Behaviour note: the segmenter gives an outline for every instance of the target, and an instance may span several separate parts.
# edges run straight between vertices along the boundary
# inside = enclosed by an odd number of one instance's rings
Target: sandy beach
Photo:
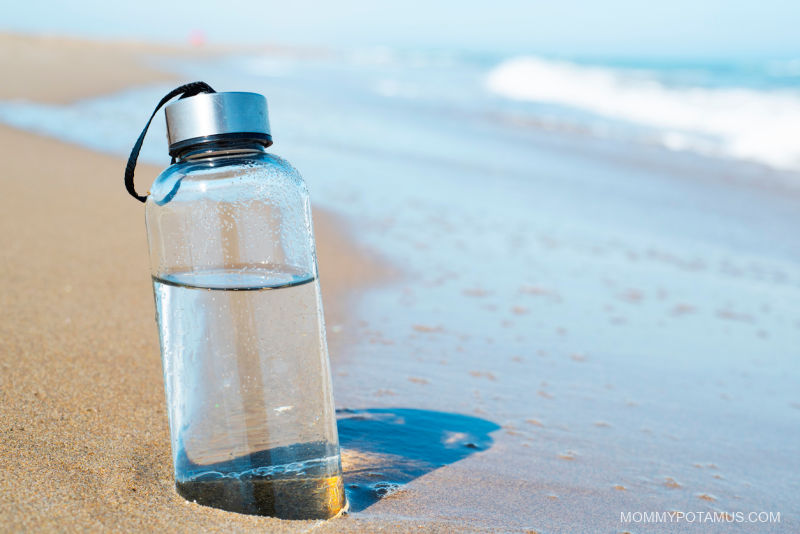
[[[302,532],[318,524],[314,522],[290,522],[226,513],[188,503],[174,492],[157,332],[153,320],[153,303],[142,206],[128,198],[121,181],[125,160],[95,153],[46,138],[0,126],[0,141],[4,155],[0,171],[5,196],[0,222],[3,234],[3,286],[0,325],[0,419],[3,423],[0,448],[2,531],[144,530]],[[0,97],[63,102],[120,89],[131,83],[174,80],[174,76],[145,67],[135,58],[154,49],[143,46],[119,44],[107,47],[71,40],[7,36],[2,36],[2,70],[15,73],[14,84],[4,84]],[[352,292],[383,277],[389,271],[350,242],[342,221],[321,209],[314,214],[327,321],[340,324],[347,321],[347,301]],[[150,183],[161,169],[140,165],[137,170],[138,183]],[[93,69],[78,66],[81,76],[71,75],[78,57]],[[335,342],[330,345],[333,360],[342,346]],[[369,528],[348,523],[357,530]]]
[[[440,58],[419,69],[416,88],[392,71],[386,58],[313,55],[282,49],[236,50],[0,35],[0,71],[9,74],[0,88],[1,203],[0,390],[0,531],[527,532],[789,532],[797,529],[800,401],[797,392],[797,347],[800,342],[800,255],[796,228],[800,197],[796,172],[775,170],[755,163],[716,159],[647,144],[630,146],[514,116],[503,101],[492,114],[467,104],[451,108],[416,97],[434,93],[446,82],[486,106],[463,80],[486,75],[470,62],[455,81],[439,82]],[[297,165],[310,185],[343,462],[351,514],[328,522],[288,521],[228,513],[186,502],[175,491],[142,205],[129,198],[123,186],[124,154],[142,126],[133,106],[146,115],[166,88],[201,77],[222,90],[255,90],[267,93],[277,152]],[[630,524],[619,514],[639,512],[723,513],[720,524]],[[145,149],[135,178],[140,191],[158,174],[166,146]],[[781,512],[780,523],[741,524],[723,519],[737,512]]]

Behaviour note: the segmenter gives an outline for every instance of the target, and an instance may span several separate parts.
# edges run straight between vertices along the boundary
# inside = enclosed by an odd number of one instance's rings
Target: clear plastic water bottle
[[[272,144],[265,97],[254,93],[212,93],[210,88],[181,92],[185,97],[165,107],[172,164],[156,179],[146,199],[146,218],[177,489],[187,500],[231,511],[296,519],[329,518],[339,513],[345,506],[338,441],[308,193],[301,176],[288,162],[265,151]],[[133,193],[130,165],[129,190]]]

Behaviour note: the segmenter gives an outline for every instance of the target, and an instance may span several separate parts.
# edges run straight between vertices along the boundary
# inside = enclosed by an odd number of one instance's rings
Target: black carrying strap
[[[146,124],[135,144],[132,150],[125,169],[125,187],[129,194],[141,202],[146,202],[147,196],[138,195],[135,190],[134,181],[134,172],[143,142],[149,127],[153,119],[162,106],[178,95],[182,98],[194,96],[200,93],[215,93],[216,91],[204,82],[197,81],[183,85],[171,91],[161,99]]]

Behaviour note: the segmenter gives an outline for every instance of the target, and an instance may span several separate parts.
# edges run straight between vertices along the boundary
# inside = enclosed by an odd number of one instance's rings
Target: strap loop
[[[145,202],[148,197],[137,194],[134,183],[134,172],[142,145],[147,132],[150,125],[157,112],[168,102],[178,95],[182,98],[194,96],[200,93],[215,93],[216,91],[204,82],[199,81],[183,85],[171,91],[161,99],[134,145],[125,169],[125,186],[128,193],[141,202]]]

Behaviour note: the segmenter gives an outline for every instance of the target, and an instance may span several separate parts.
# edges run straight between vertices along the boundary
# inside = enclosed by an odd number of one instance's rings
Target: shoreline
[[[7,240],[0,266],[7,272],[0,340],[3,349],[0,412],[7,424],[0,464],[10,474],[0,498],[19,526],[26,520],[54,526],[161,529],[176,522],[189,528],[348,531],[528,531],[625,530],[620,510],[782,510],[786,529],[797,523],[790,474],[799,466],[792,447],[798,406],[796,351],[800,322],[794,304],[798,297],[798,239],[794,232],[800,199],[750,165],[601,142],[589,142],[448,116],[417,117],[416,102],[390,98],[366,107],[371,88],[350,84],[351,67],[335,58],[320,69],[306,65],[280,77],[253,74],[236,62],[196,59],[175,67],[213,81],[216,75],[273,95],[282,152],[307,174],[316,201],[334,211],[314,210],[347,492],[354,510],[346,519],[322,524],[293,524],[203,510],[174,496],[141,206],[125,195],[121,174],[129,124],[121,121],[129,108],[149,107],[158,94],[137,99],[135,90],[102,99],[104,120],[61,131],[87,143],[99,136],[120,155],[108,156],[0,126],[12,158],[0,163],[8,207],[0,216]],[[62,108],[44,106],[26,122],[39,130],[57,132],[72,119],[68,108],[92,111],[93,99]],[[143,165],[136,178],[141,190],[159,169]],[[333,143],[320,134],[330,125],[348,124]],[[362,65],[364,79],[380,72]]]

